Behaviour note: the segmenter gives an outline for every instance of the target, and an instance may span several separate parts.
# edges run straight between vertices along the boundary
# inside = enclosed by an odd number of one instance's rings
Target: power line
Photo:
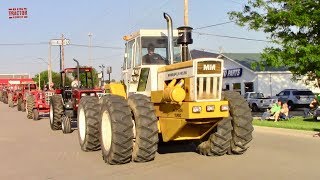
[[[271,41],[259,39],[248,38],[240,37],[230,36],[224,35],[220,35],[207,33],[197,32],[193,32],[200,35],[205,35],[219,37],[234,39],[245,40],[251,41],[266,42],[273,42]]]
[[[48,45],[48,42],[40,42],[38,43],[1,43],[0,46],[22,46],[37,45]]]
[[[195,28],[193,29],[195,30],[207,28],[212,27],[223,25],[235,22],[236,21],[226,21],[228,22],[224,22],[216,24],[209,25],[201,27]]]
[[[82,47],[98,48],[115,49],[121,49],[121,50],[125,48],[122,47],[118,47],[106,46],[102,46],[94,45],[90,46],[81,44],[69,44],[69,46]]]

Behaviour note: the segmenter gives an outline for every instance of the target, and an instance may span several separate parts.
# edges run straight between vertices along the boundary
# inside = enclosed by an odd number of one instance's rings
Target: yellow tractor
[[[105,162],[111,164],[121,164],[131,162],[145,162],[153,160],[157,151],[159,140],[165,142],[191,140],[200,140],[197,150],[200,154],[211,156],[220,156],[226,154],[243,154],[248,148],[251,140],[253,131],[251,110],[245,100],[239,93],[230,91],[222,92],[223,60],[214,58],[192,59],[189,54],[188,44],[192,44],[191,27],[180,27],[173,31],[171,17],[164,13],[167,24],[167,30],[142,30],[124,37],[126,44],[126,50],[122,70],[123,84],[111,83],[105,87],[107,95],[99,99],[91,96],[92,100],[82,98],[78,110],[78,123],[80,146],[85,151],[97,150],[92,148],[100,145]]]

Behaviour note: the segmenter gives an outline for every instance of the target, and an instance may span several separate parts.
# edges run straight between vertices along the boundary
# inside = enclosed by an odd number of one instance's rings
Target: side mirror
[[[279,92],[278,94],[275,95],[278,96],[279,96]]]

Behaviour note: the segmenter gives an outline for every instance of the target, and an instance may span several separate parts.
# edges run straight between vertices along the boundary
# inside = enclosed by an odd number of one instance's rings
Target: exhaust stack
[[[77,64],[77,77],[79,81],[80,79],[80,69],[79,71],[80,66],[78,60],[77,60],[73,58],[73,59]],[[80,85],[79,83],[78,86]]]
[[[178,38],[177,43],[182,45],[182,62],[190,60],[189,53],[188,45],[193,43],[192,34],[192,28],[188,26],[184,26],[177,28],[178,30]]]
[[[171,65],[172,63],[173,65],[173,56],[174,52],[173,45],[173,33],[172,20],[170,16],[166,13],[163,13],[164,17],[165,18],[167,22],[168,44],[168,59]]]

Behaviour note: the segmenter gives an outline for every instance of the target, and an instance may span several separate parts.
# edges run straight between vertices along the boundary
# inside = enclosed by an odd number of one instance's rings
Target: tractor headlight
[[[228,111],[229,110],[229,106],[227,105],[221,105],[220,108],[221,111]]]
[[[206,106],[206,111],[209,112],[213,112],[215,108],[215,106],[213,105],[210,105]]]
[[[200,107],[202,106],[193,106],[192,108],[192,112],[195,113],[200,113],[202,108]]]
[[[86,93],[82,93],[81,96],[83,97],[88,95]]]
[[[90,93],[90,96],[96,96],[95,93]]]

